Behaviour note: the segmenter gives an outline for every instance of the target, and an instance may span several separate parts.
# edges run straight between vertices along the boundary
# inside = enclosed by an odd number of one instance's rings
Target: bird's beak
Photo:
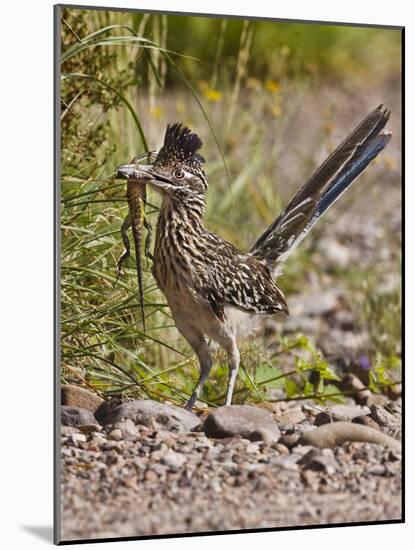
[[[119,178],[137,181],[150,180],[155,178],[151,173],[152,165],[130,164],[120,165],[116,170],[116,177]]]

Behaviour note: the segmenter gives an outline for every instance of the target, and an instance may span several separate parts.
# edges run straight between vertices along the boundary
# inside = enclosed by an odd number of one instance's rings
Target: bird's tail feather
[[[387,132],[382,133],[391,113],[381,105],[369,114],[355,130],[346,138],[316,171],[278,217],[259,238],[251,250],[251,254],[266,258],[272,268],[276,268],[299,243],[327,210],[333,204],[384,148],[391,138],[391,134]]]

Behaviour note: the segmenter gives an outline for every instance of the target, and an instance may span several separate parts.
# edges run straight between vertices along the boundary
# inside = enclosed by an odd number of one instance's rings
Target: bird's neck
[[[166,294],[182,285],[192,286],[195,264],[203,258],[204,252],[203,246],[204,238],[207,232],[203,224],[203,217],[205,206],[204,201],[198,200],[176,201],[164,197],[161,207],[157,225],[154,253],[153,273],[160,289]]]
[[[203,223],[203,219],[205,211],[205,198],[200,196],[182,197],[178,198],[169,196],[163,198],[159,216],[158,230],[162,225],[164,235],[180,233],[184,238],[188,235],[202,234],[205,230]]]

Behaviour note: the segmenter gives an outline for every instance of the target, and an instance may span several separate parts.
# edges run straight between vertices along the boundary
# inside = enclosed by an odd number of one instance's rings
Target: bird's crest
[[[175,123],[167,126],[163,145],[158,154],[155,164],[163,166],[176,165],[185,165],[189,168],[195,170],[202,170],[201,164],[206,160],[200,155],[196,151],[200,149],[203,144],[200,138],[187,127],[183,126],[179,123]]]

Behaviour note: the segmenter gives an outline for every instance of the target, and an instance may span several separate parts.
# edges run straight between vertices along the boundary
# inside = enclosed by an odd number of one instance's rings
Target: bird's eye
[[[180,180],[184,178],[185,176],[185,172],[181,169],[176,169],[173,174],[175,179],[178,180]]]

